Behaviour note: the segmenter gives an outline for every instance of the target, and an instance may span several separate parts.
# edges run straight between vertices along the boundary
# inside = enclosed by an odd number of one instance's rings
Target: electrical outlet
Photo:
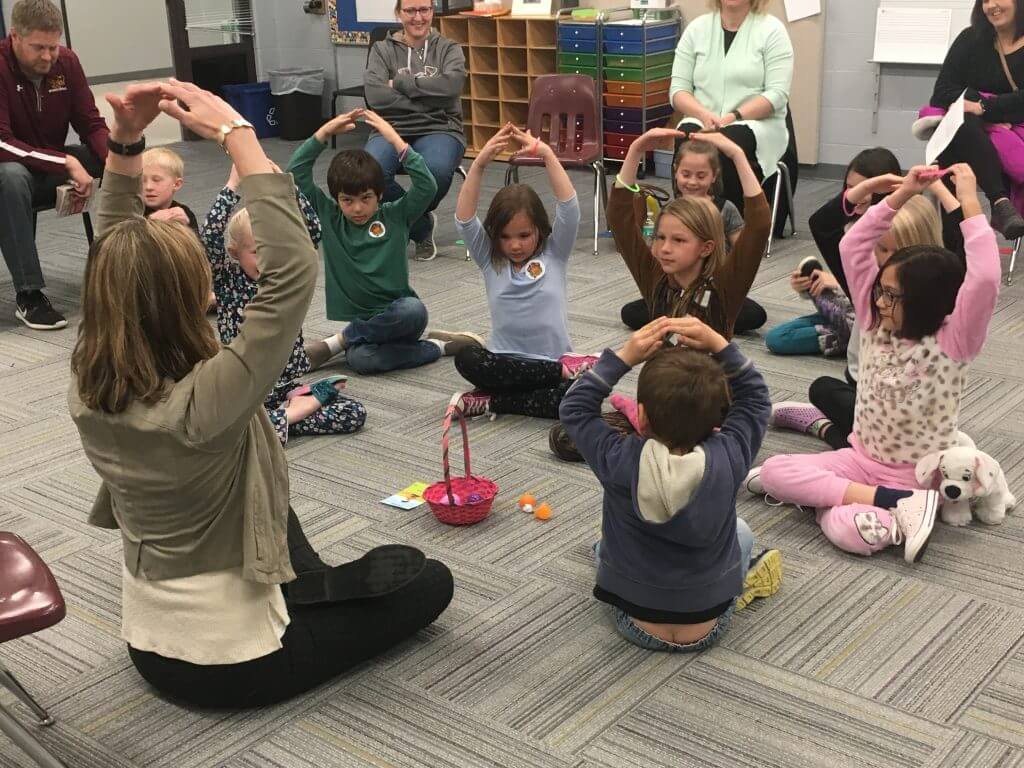
[[[324,0],[307,0],[303,4],[303,11],[310,14],[325,15],[325,11]]]

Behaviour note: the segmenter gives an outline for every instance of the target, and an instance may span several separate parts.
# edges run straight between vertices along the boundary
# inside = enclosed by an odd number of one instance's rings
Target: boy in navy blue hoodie
[[[735,512],[735,497],[760,447],[772,407],[763,377],[736,347],[695,317],[662,318],[634,333],[618,354],[606,349],[598,362],[569,389],[560,406],[560,419],[604,489],[601,542],[594,548],[599,562],[594,597],[615,607],[618,631],[630,642],[650,650],[697,652],[713,645],[727,628],[734,610],[744,607],[755,598],[775,594],[781,582],[781,556],[777,550],[767,550],[752,561],[753,533]],[[601,417],[601,403],[630,368],[646,361],[637,385],[638,417],[643,435],[624,436],[607,425]],[[662,349],[666,339],[674,339],[680,345]]]

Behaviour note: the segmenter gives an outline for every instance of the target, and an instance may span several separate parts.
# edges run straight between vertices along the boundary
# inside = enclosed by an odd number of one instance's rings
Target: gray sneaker
[[[430,228],[428,233],[424,239],[415,243],[415,249],[414,258],[419,261],[431,261],[438,255],[438,251],[434,236],[436,228],[436,218],[433,212],[429,212],[427,216],[430,222]]]

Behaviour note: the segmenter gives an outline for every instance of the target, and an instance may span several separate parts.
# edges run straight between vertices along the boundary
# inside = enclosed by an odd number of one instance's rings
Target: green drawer
[[[672,63],[670,62],[659,66],[642,69],[618,68],[606,68],[604,71],[604,77],[606,81],[627,81],[640,82],[656,80],[671,76]]]
[[[597,78],[597,67],[595,66],[590,67],[569,65],[565,64],[560,64],[559,68],[559,72],[562,73],[586,75],[596,80]]]
[[[638,55],[630,55],[604,54],[604,66],[607,68],[619,68],[638,69],[644,66],[645,57]],[[673,63],[675,51],[667,51],[662,53],[647,55],[646,62],[648,67],[656,67]]]
[[[560,54],[559,61],[561,65],[572,67],[597,67],[597,54],[586,54],[578,53],[564,52]]]

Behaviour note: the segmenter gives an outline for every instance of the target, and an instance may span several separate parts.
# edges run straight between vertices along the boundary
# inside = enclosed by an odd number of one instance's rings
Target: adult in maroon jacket
[[[60,10],[49,0],[20,0],[12,7],[11,34],[0,42],[0,250],[12,276],[16,293],[16,316],[29,327],[38,330],[64,328],[68,322],[52,306],[42,291],[45,284],[35,243],[32,206],[54,203],[57,186],[69,182],[86,197],[91,192],[93,177],[98,177],[107,154],[108,127],[99,113],[76,54],[59,44],[64,25]],[[64,146],[70,125],[86,146]]]

